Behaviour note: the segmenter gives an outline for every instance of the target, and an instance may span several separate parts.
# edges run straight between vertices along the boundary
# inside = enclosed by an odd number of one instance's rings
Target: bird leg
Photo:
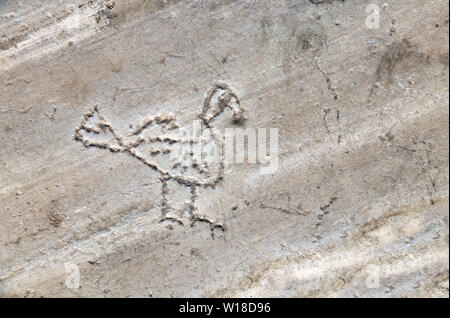
[[[212,237],[214,237],[214,230],[219,229],[225,232],[225,227],[220,223],[212,220],[206,216],[199,213],[196,203],[198,197],[197,190],[197,186],[191,185],[180,184],[176,181],[171,179],[171,175],[163,174],[160,179],[162,183],[161,193],[162,191],[161,214],[161,218],[160,222],[168,221],[182,225],[183,225],[189,222],[192,228],[197,222],[207,223],[210,227]],[[183,193],[182,189],[189,190],[189,193]]]
[[[162,189],[161,194],[162,192],[161,213],[161,218],[160,223],[166,221],[174,222],[180,224],[178,225],[183,225],[183,222],[178,217],[169,215],[169,211],[171,208],[168,204],[168,198],[167,200],[168,190],[168,182],[170,178],[169,176],[165,175],[163,175],[160,179],[162,183]]]
[[[197,190],[196,186],[191,186],[191,201],[188,208],[191,224],[190,222],[191,227],[195,225],[197,222],[201,222],[206,223],[210,225],[211,233],[211,235],[214,239],[214,231],[215,229],[219,229],[223,231],[224,233],[225,229],[224,225],[218,222],[213,221],[207,217],[196,212],[198,211],[196,204],[196,200],[198,196],[197,194]]]

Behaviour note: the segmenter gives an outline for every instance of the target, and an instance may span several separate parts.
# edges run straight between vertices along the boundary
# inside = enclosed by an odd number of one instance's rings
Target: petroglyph
[[[223,179],[224,167],[223,144],[221,137],[213,129],[215,119],[228,109],[233,112],[233,124],[238,124],[245,120],[244,112],[237,95],[228,84],[220,82],[214,84],[208,92],[203,104],[203,109],[199,116],[203,127],[210,139],[193,135],[189,136],[185,128],[180,128],[173,114],[165,114],[151,115],[145,118],[127,133],[123,135],[119,133],[108,120],[101,113],[97,105],[85,113],[80,124],[75,130],[74,140],[81,142],[86,148],[91,147],[108,150],[114,153],[126,153],[160,174],[161,188],[161,222],[170,221],[182,225],[189,223],[192,227],[198,222],[209,224],[213,235],[215,229],[225,230],[224,225],[200,213],[196,204],[198,187],[214,187]],[[212,164],[206,160],[199,160],[193,157],[193,152],[177,154],[179,144],[187,144],[195,147],[210,142],[214,143],[220,153],[219,161]],[[168,182],[177,184],[189,192],[189,200],[179,208],[173,208],[168,197],[169,191]],[[160,132],[155,134],[155,128]],[[157,161],[158,157],[163,159]]]
[[[333,85],[328,73],[321,66],[319,62],[319,58],[315,56],[314,60],[316,68],[318,69],[325,79],[327,84],[327,88],[331,93],[333,98],[333,102],[336,106],[332,108],[328,107],[322,107],[323,116],[323,120],[324,126],[329,136],[333,139],[332,135],[336,135],[336,140],[339,145],[342,140],[342,131],[340,123],[340,111],[336,104],[340,101],[339,96],[337,90]],[[335,119],[330,126],[329,116],[333,110],[333,116]],[[332,132],[331,126],[334,126],[334,132]]]
[[[448,1],[256,0],[237,1],[225,0],[63,0],[0,1],[0,297],[349,297],[448,297],[449,250],[448,53]],[[197,151],[197,146],[219,145],[214,132],[223,134],[223,157],[213,160]],[[79,286],[72,280],[75,266],[79,266]],[[378,21],[370,7],[378,5]],[[203,130],[195,136],[194,126]]]

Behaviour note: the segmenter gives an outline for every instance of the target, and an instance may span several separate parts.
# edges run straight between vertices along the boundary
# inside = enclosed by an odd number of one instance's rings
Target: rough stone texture
[[[448,180],[449,94],[448,0],[374,1],[294,1],[201,1],[140,0],[126,1],[0,1],[0,295],[24,297],[138,296],[149,297],[211,296],[356,297],[448,297],[449,280]],[[198,189],[197,210],[224,225],[225,231],[200,221],[194,225],[160,222],[164,202],[177,206],[190,199],[185,186],[168,184],[164,195],[159,173],[126,153],[84,146],[73,137],[85,114],[96,105],[108,124],[123,136],[146,117],[171,112],[180,126],[189,126],[199,115],[208,90],[219,80],[233,87],[247,116],[246,128],[279,128],[279,168],[274,175],[261,175],[258,164],[230,164],[214,188]],[[366,7],[373,2],[380,7],[380,29],[366,28]],[[66,263],[79,265],[81,288],[66,288]],[[220,127],[233,127],[230,111],[221,117]],[[369,288],[366,280],[377,273],[380,279],[378,288]]]

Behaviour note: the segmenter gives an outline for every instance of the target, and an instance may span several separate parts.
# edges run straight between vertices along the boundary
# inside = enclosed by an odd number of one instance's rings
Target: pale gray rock
[[[204,0],[26,1],[0,0],[0,295],[20,297],[237,297],[448,297],[449,249],[448,225],[449,47],[448,1],[373,1],[378,11],[367,1],[262,0],[258,1]],[[172,162],[169,153],[178,142],[172,134],[200,119],[204,129],[247,128],[278,128],[278,168],[274,174],[261,174],[261,164],[248,163],[206,166]],[[369,19],[379,12],[379,28],[373,28]]]

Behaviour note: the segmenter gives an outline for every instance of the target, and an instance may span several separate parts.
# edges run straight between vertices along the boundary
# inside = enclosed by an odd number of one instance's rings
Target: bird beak
[[[231,108],[233,112],[233,121],[236,125],[237,124],[243,123],[246,119],[243,108],[241,108],[239,101],[236,97],[233,97],[229,105]]]

